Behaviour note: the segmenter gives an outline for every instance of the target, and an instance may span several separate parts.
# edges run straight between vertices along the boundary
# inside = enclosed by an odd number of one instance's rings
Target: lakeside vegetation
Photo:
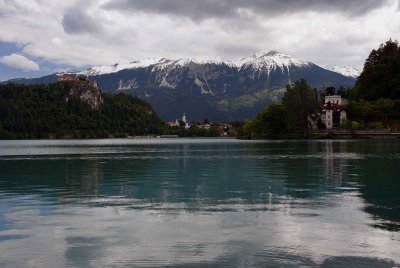
[[[167,126],[159,118],[150,105],[141,99],[124,94],[112,94],[102,93],[96,88],[89,85],[87,78],[82,78],[78,81],[60,82],[46,85],[42,84],[29,86],[18,84],[6,84],[0,85],[0,139],[37,139],[60,138],[122,138],[138,136],[156,136],[163,135],[183,137],[209,137],[232,136],[236,135],[235,129],[241,126],[240,122],[229,124],[210,123],[207,119],[203,124],[199,122],[187,127],[183,124],[176,126]],[[98,98],[97,103],[102,103],[97,107],[93,107],[94,98]],[[71,92],[78,93],[71,96]]]
[[[343,107],[347,113],[347,119],[340,123],[339,129],[356,130],[373,130],[396,131],[400,130],[400,47],[397,41],[388,40],[377,49],[372,51],[366,61],[362,72],[353,88],[346,90],[342,88],[334,92],[348,99],[349,103]],[[268,106],[252,120],[246,122],[238,133],[238,137],[248,139],[281,138],[309,138],[311,128],[310,121],[317,120],[319,106],[324,103],[318,103],[318,95],[317,90],[312,88],[304,79],[288,85],[281,104],[273,104]],[[333,89],[327,87],[328,91]],[[325,127],[318,125],[321,129]]]
[[[318,108],[318,94],[316,89],[307,84],[306,80],[300,80],[288,86],[282,100],[282,104],[275,104],[267,106],[264,110],[257,115],[255,119],[246,122],[238,134],[239,138],[251,139],[274,138],[305,138],[309,136],[309,117],[316,115]]]
[[[235,133],[232,127],[232,125],[215,123],[205,125],[200,123],[196,123],[187,128],[184,126],[167,126],[163,134],[168,135],[175,135],[179,137],[212,137],[231,136],[235,136]]]

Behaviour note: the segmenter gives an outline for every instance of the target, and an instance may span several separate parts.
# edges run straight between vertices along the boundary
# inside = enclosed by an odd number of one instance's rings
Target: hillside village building
[[[322,123],[324,123],[326,127],[326,129],[332,129],[336,127],[339,127],[340,123],[347,119],[347,114],[343,107],[343,106],[347,104],[347,100],[343,98],[339,95],[327,95],[329,96],[325,96],[325,100],[322,109],[321,115],[321,119]]]

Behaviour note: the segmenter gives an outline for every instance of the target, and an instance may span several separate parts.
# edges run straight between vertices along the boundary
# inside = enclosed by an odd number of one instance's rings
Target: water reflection
[[[396,164],[399,158],[399,144],[393,141],[299,141],[257,143],[220,141],[197,142],[192,140],[167,144],[73,144],[72,147],[41,144],[28,149],[32,153],[37,146],[40,153],[36,156],[28,155],[19,147],[19,155],[2,151],[0,160],[0,266],[72,266],[76,267],[141,266],[161,267],[232,266],[254,267],[265,266],[371,266],[392,267],[399,262],[400,237],[398,231],[400,219]]]

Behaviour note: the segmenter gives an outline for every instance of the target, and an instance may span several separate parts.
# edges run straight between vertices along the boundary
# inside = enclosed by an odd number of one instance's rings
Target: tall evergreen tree
[[[308,137],[309,133],[309,119],[312,115],[316,113],[318,108],[318,95],[317,90],[313,88],[303,79],[287,86],[287,90],[283,97],[283,101],[282,102],[286,112],[287,124],[289,131],[296,132],[300,138],[304,138]]]
[[[380,99],[378,98],[400,99],[400,47],[397,41],[388,40],[385,44],[381,44],[377,50],[372,50],[369,56],[366,60],[363,71],[357,81],[353,98],[358,99],[363,99],[369,101]]]

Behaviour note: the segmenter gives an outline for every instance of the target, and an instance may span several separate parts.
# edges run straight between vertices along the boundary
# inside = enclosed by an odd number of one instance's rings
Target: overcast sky
[[[370,51],[389,39],[400,39],[400,0],[200,0],[67,0],[0,0],[0,81],[17,77],[35,77],[65,69],[80,69],[95,65],[122,63],[150,57],[159,58],[163,57],[170,58],[192,57],[197,58],[217,58],[235,60],[250,56],[259,51],[277,50],[301,59],[308,60],[324,67],[350,65],[361,68]]]

